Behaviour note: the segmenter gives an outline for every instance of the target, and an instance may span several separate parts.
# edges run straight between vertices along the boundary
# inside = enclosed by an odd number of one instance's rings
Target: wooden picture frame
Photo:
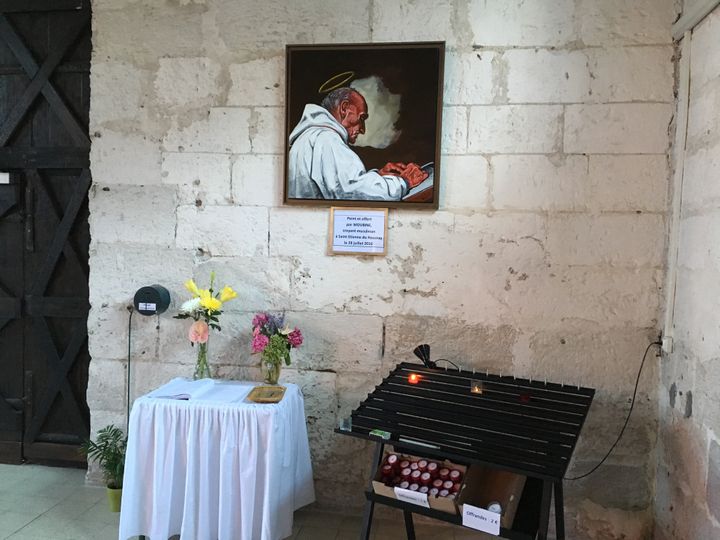
[[[444,42],[325,45],[288,45],[286,49],[286,109],[284,203],[290,205],[348,206],[438,209],[440,187],[440,150],[444,56]]]

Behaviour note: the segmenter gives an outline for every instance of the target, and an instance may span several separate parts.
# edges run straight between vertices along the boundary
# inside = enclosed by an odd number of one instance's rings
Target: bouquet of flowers
[[[210,285],[208,289],[200,289],[191,278],[184,285],[192,293],[192,298],[181,305],[180,313],[173,318],[182,319],[192,318],[194,322],[189,329],[188,336],[192,346],[198,343],[198,357],[194,375],[194,379],[210,377],[210,372],[207,360],[207,348],[210,327],[220,332],[219,317],[222,313],[223,304],[237,297],[237,293],[230,287],[226,285],[220,292],[214,292],[215,273],[211,271],[210,280]]]
[[[263,373],[266,381],[271,384],[276,384],[279,377],[280,369],[283,360],[288,367],[291,363],[290,350],[299,347],[303,342],[302,332],[297,327],[293,329],[285,325],[284,314],[276,315],[263,312],[255,315],[252,322],[253,330],[252,353],[261,353]]]

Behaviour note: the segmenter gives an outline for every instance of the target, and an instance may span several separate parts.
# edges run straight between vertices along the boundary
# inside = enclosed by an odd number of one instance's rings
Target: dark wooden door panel
[[[89,103],[89,71],[91,51],[89,2],[85,0],[0,0],[0,171],[12,171],[13,184],[0,186],[0,370],[0,461],[16,461],[21,458],[41,462],[83,462],[76,448],[89,433],[89,411],[85,399],[90,358],[87,350],[88,276],[88,251],[89,239],[87,193],[90,184],[88,123]]]

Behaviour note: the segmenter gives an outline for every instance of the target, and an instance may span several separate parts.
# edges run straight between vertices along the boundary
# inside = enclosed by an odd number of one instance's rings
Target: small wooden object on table
[[[281,401],[284,395],[286,388],[282,386],[256,386],[248,395],[248,400],[258,403],[277,403]]]

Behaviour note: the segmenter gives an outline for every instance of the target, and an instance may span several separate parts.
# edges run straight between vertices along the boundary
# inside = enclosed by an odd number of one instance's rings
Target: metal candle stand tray
[[[368,487],[361,539],[369,539],[374,507],[376,503],[403,509],[408,540],[415,539],[412,512],[460,525],[463,516],[450,514],[376,494],[372,487],[373,476],[381,462],[385,445],[392,445],[397,451],[470,465],[477,464],[526,476],[526,481],[511,528],[500,528],[500,537],[521,540],[547,539],[551,501],[554,497],[557,540],[565,539],[563,491],[563,479],[595,393],[595,389],[497,375],[447,369],[427,368],[418,364],[400,363],[351,414],[351,428],[334,430],[342,434],[370,440],[376,443]],[[371,435],[371,431],[379,429],[390,434],[388,439]]]

